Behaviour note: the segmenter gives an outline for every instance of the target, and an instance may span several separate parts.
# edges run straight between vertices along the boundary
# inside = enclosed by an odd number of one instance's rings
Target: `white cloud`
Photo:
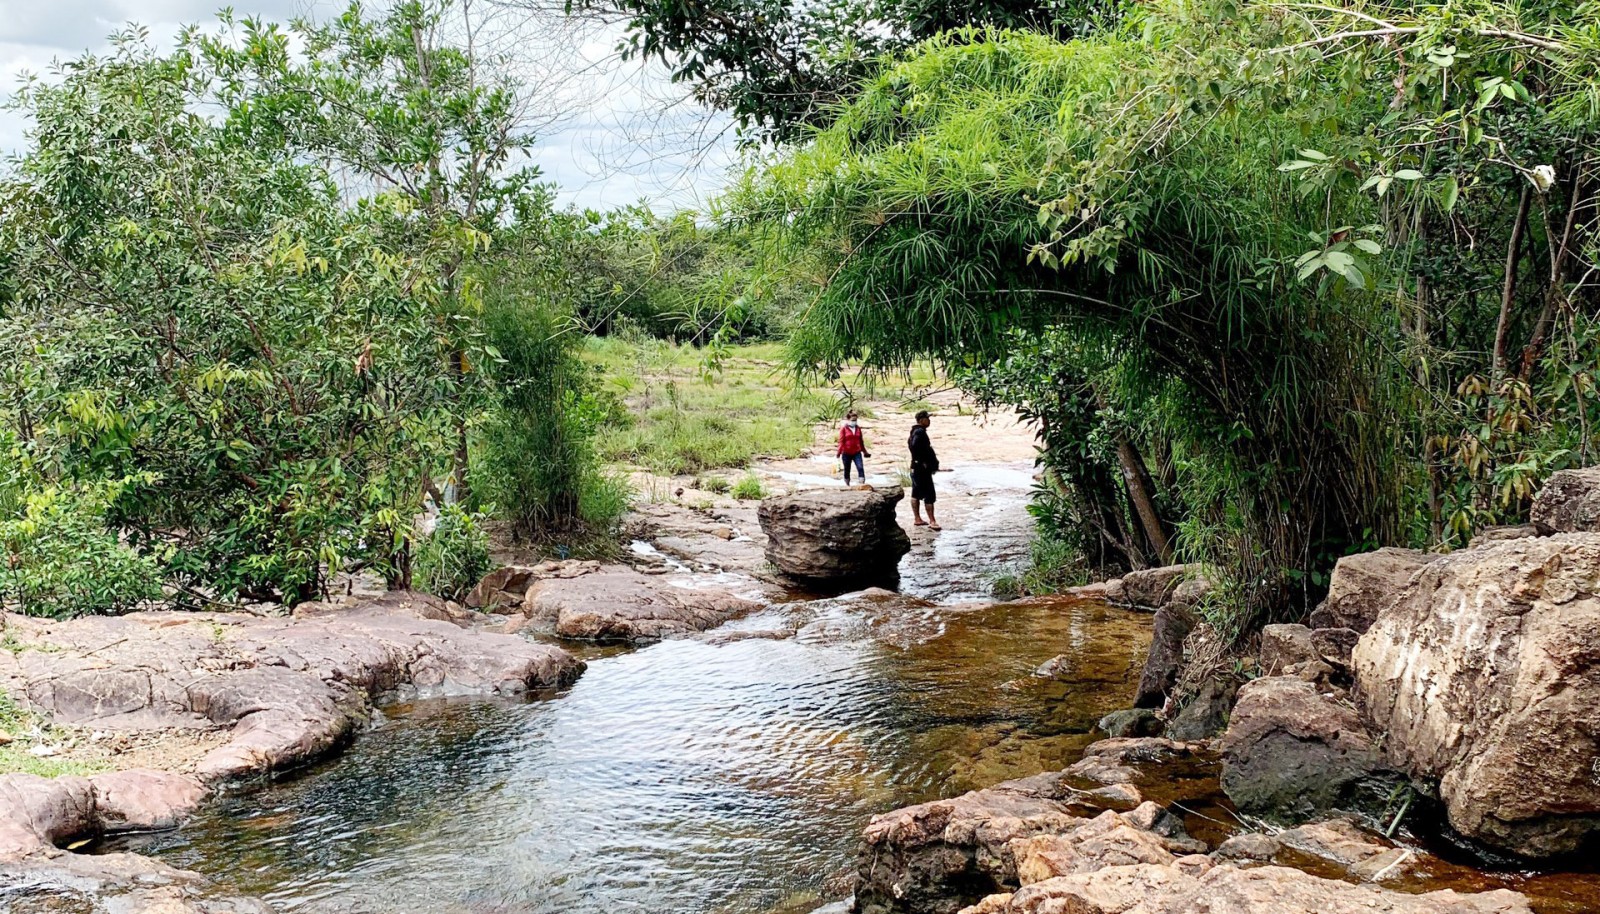
[[[561,203],[603,209],[644,200],[661,210],[701,205],[719,189],[736,157],[727,116],[685,102],[682,88],[672,84],[660,66],[619,60],[613,50],[622,34],[614,26],[553,24],[521,11],[508,10],[494,17],[486,40],[509,54],[536,97],[529,115],[540,137],[532,156],[547,178],[559,184]],[[143,24],[158,47],[168,47],[182,25],[211,23],[221,0],[0,0],[0,95],[10,95],[24,72],[47,77],[52,62],[106,49],[108,36],[131,22]],[[234,13],[281,21],[304,15],[324,15],[342,8],[344,0],[233,0]],[[23,151],[28,123],[16,112],[0,111],[0,156]]]

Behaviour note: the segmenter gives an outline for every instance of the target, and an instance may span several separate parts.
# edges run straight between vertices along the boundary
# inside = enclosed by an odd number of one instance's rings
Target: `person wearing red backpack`
[[[871,457],[870,452],[866,451],[863,435],[856,412],[852,410],[846,414],[845,421],[839,430],[837,453],[842,462],[844,482],[846,486],[850,486],[852,465],[861,482],[865,484],[864,457]]]

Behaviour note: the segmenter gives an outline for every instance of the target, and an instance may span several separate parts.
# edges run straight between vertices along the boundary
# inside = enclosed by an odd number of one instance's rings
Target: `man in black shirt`
[[[924,410],[917,413],[908,441],[911,458],[911,498],[915,526],[928,526],[934,531],[942,530],[935,516],[936,494],[933,475],[939,471],[939,463],[927,431],[930,421],[929,413]],[[926,509],[927,520],[922,519],[924,505]]]

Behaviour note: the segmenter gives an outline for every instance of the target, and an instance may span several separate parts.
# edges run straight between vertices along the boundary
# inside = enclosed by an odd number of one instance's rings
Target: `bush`
[[[0,601],[14,602],[23,614],[63,618],[89,614],[120,614],[162,596],[161,573],[155,561],[122,543],[117,533],[106,525],[107,502],[115,496],[117,485],[92,488],[48,485],[29,491],[18,491],[14,477],[10,491],[0,503],[10,503],[15,508],[0,516]]]
[[[480,516],[468,513],[451,504],[442,511],[432,532],[418,541],[413,567],[413,585],[419,589],[446,599],[460,601],[493,567],[486,536],[479,523]]]
[[[604,474],[593,444],[598,427],[620,424],[618,416],[627,417],[617,396],[596,389],[592,370],[577,355],[583,336],[573,332],[568,318],[557,306],[539,297],[536,280],[510,258],[486,272],[483,324],[488,344],[500,359],[491,367],[496,381],[494,399],[478,429],[476,487],[479,504],[508,520],[515,537],[532,540],[611,526],[627,508],[628,494],[625,484]]]
[[[733,498],[740,500],[758,500],[764,498],[767,493],[765,488],[760,479],[752,472],[743,477],[732,487],[731,494]]]
[[[720,494],[726,493],[730,491],[732,485],[725,477],[717,476],[712,476],[703,479],[697,487],[709,492]]]

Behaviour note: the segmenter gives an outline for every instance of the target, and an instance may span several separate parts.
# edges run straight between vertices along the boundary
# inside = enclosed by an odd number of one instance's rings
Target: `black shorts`
[[[911,489],[911,498],[929,504],[934,504],[937,499],[934,482],[934,473],[930,471],[918,470],[912,470],[911,475],[912,484]]]

